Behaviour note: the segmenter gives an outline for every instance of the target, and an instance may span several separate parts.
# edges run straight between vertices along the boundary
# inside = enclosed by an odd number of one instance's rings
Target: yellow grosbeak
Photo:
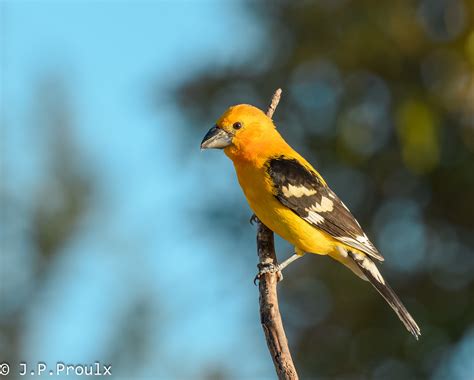
[[[374,262],[384,260],[347,207],[328,186],[319,173],[300,155],[289,146],[276,129],[271,119],[260,110],[250,105],[241,104],[229,108],[205,136],[201,144],[202,149],[223,149],[225,153],[233,162],[240,185],[251,208],[257,217],[273,231],[295,246],[295,254],[275,269],[280,270],[299,257],[307,253],[327,255],[345,265],[361,278],[370,282],[389,304],[409,331],[417,338],[420,334],[420,329],[395,293],[382,276]]]

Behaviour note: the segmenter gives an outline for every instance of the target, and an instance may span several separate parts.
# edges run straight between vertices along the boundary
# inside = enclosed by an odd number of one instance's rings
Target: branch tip
[[[279,87],[274,93],[269,107],[266,114],[267,114],[268,117],[272,118],[273,115],[279,103],[281,97],[282,91],[281,87],[280,89]]]

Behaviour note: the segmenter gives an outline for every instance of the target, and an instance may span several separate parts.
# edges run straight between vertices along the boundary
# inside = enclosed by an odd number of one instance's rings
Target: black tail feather
[[[374,262],[370,258],[365,255],[348,251],[348,255],[357,265],[373,286],[382,296],[396,313],[407,329],[417,340],[421,333],[420,328],[407,310],[391,287],[386,282],[378,270]]]

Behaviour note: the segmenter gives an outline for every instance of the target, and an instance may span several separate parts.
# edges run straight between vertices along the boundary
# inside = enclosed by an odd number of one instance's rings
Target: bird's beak
[[[207,133],[204,137],[201,143],[201,149],[222,149],[232,144],[232,135],[224,130],[214,125]]]

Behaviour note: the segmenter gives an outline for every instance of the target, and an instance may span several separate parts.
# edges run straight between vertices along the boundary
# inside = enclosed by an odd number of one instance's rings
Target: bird
[[[348,208],[331,189],[318,171],[288,144],[278,131],[272,119],[257,107],[245,103],[229,107],[205,135],[201,143],[201,150],[212,149],[221,149],[233,163],[239,184],[250,207],[258,219],[274,232],[294,246],[295,252],[292,256],[278,265],[261,269],[259,276],[268,271],[279,272],[306,253],[326,255],[348,267],[359,277],[369,282],[376,289],[395,312],[406,328],[417,340],[422,331],[399,298],[381,274],[376,264],[384,259]]]

